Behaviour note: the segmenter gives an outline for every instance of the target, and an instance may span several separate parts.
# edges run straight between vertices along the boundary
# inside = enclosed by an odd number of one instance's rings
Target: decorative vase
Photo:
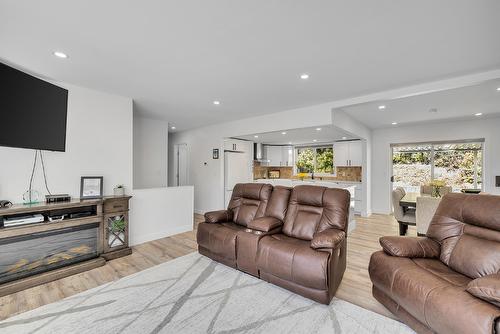
[[[124,187],[119,187],[121,188],[114,188],[114,196],[123,196],[125,194],[125,190]]]
[[[36,190],[32,189],[27,191],[23,194],[23,203],[26,205],[35,204],[39,202],[40,200],[40,192],[39,192]]]
[[[439,198],[441,197],[441,195],[440,191],[441,187],[435,186],[433,186],[432,189],[432,197]]]

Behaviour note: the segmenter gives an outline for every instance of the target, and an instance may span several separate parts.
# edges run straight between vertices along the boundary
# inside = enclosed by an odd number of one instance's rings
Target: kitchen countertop
[[[296,179],[275,179],[263,178],[261,179],[256,179],[253,181],[267,181],[271,182],[276,181],[284,181],[299,182],[310,183],[323,182],[334,183],[355,184],[362,184],[362,181],[358,181],[338,180],[325,180],[313,179],[315,180],[309,179],[302,180]]]

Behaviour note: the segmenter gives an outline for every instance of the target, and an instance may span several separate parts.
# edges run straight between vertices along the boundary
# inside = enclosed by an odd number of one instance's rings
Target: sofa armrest
[[[268,232],[283,225],[282,221],[276,218],[272,217],[262,217],[255,219],[246,226],[250,229],[257,230],[263,232]]]
[[[342,242],[346,236],[345,232],[337,229],[331,228],[315,234],[311,242],[310,247],[314,249],[323,249],[325,248],[330,249],[334,249],[338,247]]]
[[[472,295],[496,306],[500,308],[500,274],[493,274],[485,276],[472,280],[467,286],[466,291]]]
[[[394,236],[388,236],[379,238],[379,241],[385,253],[397,257],[420,258],[438,258],[440,255],[440,245],[435,241],[426,237],[416,237]]]
[[[207,223],[211,223],[228,222],[233,220],[233,215],[232,211],[226,210],[220,210],[218,211],[213,211],[205,213],[204,218],[205,216],[205,222]]]

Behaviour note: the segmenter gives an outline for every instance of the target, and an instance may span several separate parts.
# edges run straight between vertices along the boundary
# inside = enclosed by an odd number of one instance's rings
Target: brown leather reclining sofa
[[[467,334],[490,333],[500,333],[500,196],[482,195],[448,194],[441,201],[425,237],[383,237],[379,240],[384,250],[373,254],[368,268],[373,285],[373,296],[403,321],[419,333]]]
[[[258,277],[262,279],[324,304],[329,304],[339,285],[346,267],[346,244],[350,198],[350,194],[347,190],[305,185],[293,188],[250,183],[236,185],[227,210],[205,213],[205,222],[199,224],[197,234],[198,248],[200,253],[222,263]]]

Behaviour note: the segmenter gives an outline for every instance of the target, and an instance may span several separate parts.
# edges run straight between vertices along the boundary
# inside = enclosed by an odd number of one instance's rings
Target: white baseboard
[[[159,239],[193,230],[193,226],[191,225],[184,225],[182,226],[176,227],[176,228],[165,231],[153,233],[137,236],[132,240],[131,239],[130,245],[133,246],[147,242]]]

